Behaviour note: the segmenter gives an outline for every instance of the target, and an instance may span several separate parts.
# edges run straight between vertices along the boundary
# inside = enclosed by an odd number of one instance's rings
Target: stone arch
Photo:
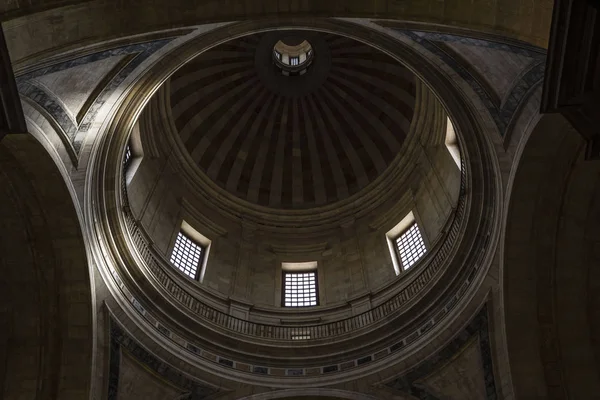
[[[251,21],[229,26],[185,43],[162,62],[151,69],[139,79],[125,98],[109,124],[104,125],[106,134],[98,142],[97,152],[91,156],[96,169],[89,176],[89,193],[97,199],[96,207],[87,209],[98,223],[93,227],[98,229],[90,233],[90,237],[105,246],[106,252],[121,255],[114,264],[99,268],[106,278],[107,285],[130,285],[134,274],[143,274],[143,265],[133,250],[129,234],[121,234],[125,225],[124,215],[119,207],[108,206],[108,202],[118,201],[120,172],[114,160],[121,155],[126,139],[124,133],[128,132],[142,108],[163,82],[180,64],[205,48],[228,38],[241,36],[249,32],[270,30],[282,22],[269,20],[260,22]],[[394,40],[382,36],[369,30],[325,21],[299,20],[290,22],[289,26],[312,27],[316,30],[335,32],[348,35],[388,50],[391,55],[402,49],[406,50],[406,64],[419,66],[422,74],[442,99],[454,99],[448,105],[449,112],[459,121],[456,125],[464,136],[465,154],[474,157],[466,163],[469,169],[469,196],[474,200],[468,204],[469,214],[475,216],[464,228],[465,234],[459,231],[462,246],[466,249],[471,246],[486,246],[490,240],[496,240],[498,229],[490,229],[491,223],[497,219],[499,189],[497,180],[493,173],[498,163],[489,151],[489,143],[485,135],[477,133],[480,123],[461,96],[453,96],[455,89],[433,65],[423,60],[418,53]],[[146,312],[155,312],[156,318],[160,320],[167,309],[173,325],[201,326],[202,321],[191,314],[183,314],[179,305],[164,300],[162,295],[149,297],[146,291],[154,290],[148,280],[136,279],[140,291],[136,298],[145,308]],[[458,256],[470,257],[464,264],[464,275],[472,273],[474,285],[480,285],[479,274],[488,268],[487,260],[479,261],[489,247],[484,251],[476,253],[468,251],[457,251]],[[448,271],[448,282],[443,282],[444,295],[455,289],[465,293],[465,289],[459,289],[464,281],[455,278],[457,270]],[[229,346],[226,341],[232,340],[230,336],[220,335],[217,340],[210,340],[211,345],[237,349],[242,346]],[[213,333],[207,329],[193,339],[201,344]],[[257,375],[252,377],[254,385],[270,378]],[[308,348],[300,350],[320,357],[319,353]],[[489,206],[483,209],[483,198],[490,199]],[[476,270],[470,262],[485,266]],[[338,342],[338,345],[348,348],[347,342]],[[111,267],[115,271],[115,275],[107,275]],[[327,351],[332,351],[332,343],[327,343]],[[437,331],[429,330],[427,335],[435,335]],[[415,321],[420,308],[415,307]],[[117,282],[113,276],[125,277]],[[254,346],[251,350],[263,356]],[[298,357],[298,351],[294,348],[294,357]],[[107,207],[97,206],[106,201]],[[359,342],[359,335],[351,339]],[[115,239],[105,240],[101,235]],[[483,214],[487,215],[485,219],[478,217]],[[487,168],[479,168],[484,162]],[[466,265],[473,268],[468,272]],[[474,295],[469,289],[468,296]],[[323,380],[331,379],[324,375]],[[93,203],[88,201],[87,208]],[[352,379],[347,375],[343,379]],[[198,187],[203,181],[198,180]],[[441,296],[434,299],[441,301]],[[161,304],[160,308],[154,305]]]
[[[584,141],[568,122],[560,115],[545,115],[535,126],[525,144],[512,182],[506,222],[503,257],[503,292],[508,354],[516,399],[550,398],[555,399],[585,399],[595,397],[600,391],[600,348],[599,344],[600,308],[600,270],[600,162],[584,160]]]
[[[72,199],[57,167],[40,143],[30,135],[9,135],[0,142],[0,265],[2,272],[0,283],[0,398],[84,399],[89,397],[93,348],[92,297],[88,265],[82,232]]]

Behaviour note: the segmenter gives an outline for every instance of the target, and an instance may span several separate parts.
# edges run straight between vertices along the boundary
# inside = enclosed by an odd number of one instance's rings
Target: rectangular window
[[[274,51],[274,53],[277,59],[280,60],[281,60],[281,53],[277,52],[279,51]]]
[[[299,57],[291,57],[290,60],[290,65],[295,66],[299,65]]]
[[[405,270],[409,268],[423,256],[426,252],[425,244],[417,225],[415,221],[411,226],[395,239],[396,249],[402,268]]]
[[[459,147],[458,143],[458,139],[452,123],[449,117],[447,117],[447,121],[445,143],[447,148],[449,152],[459,169],[461,168],[461,160]]]
[[[177,236],[174,248],[171,257],[170,262],[182,272],[189,277],[197,280],[199,267],[202,265],[205,251],[205,248],[180,231]]]
[[[286,307],[301,307],[314,306],[318,305],[317,274],[317,270],[305,271],[287,271],[283,270],[283,305]]]
[[[123,162],[125,168],[127,168],[128,165],[132,159],[132,154],[131,147],[128,143],[127,145],[125,151]]]
[[[291,340],[308,340],[311,338],[310,331],[307,329],[302,329],[298,328],[300,329],[294,329],[291,333]]]

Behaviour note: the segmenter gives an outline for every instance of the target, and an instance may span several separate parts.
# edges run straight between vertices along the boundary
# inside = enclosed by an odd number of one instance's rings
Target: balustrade
[[[165,268],[170,268],[167,262],[154,251],[146,236],[131,213],[124,179],[122,179],[122,199],[125,221],[132,243],[154,279],[175,299],[205,322],[239,334],[275,340],[309,340],[334,338],[367,328],[392,316],[418,293],[442,267],[455,244],[464,216],[466,204],[466,167],[461,159],[461,185],[458,203],[448,230],[437,246],[416,263],[426,263],[419,276],[385,302],[367,311],[345,319],[311,326],[287,326],[263,324],[237,318],[201,302],[178,284],[165,272]],[[411,268],[416,269],[417,265]]]

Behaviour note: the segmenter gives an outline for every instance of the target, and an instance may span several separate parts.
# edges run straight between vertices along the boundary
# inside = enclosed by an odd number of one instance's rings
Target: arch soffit
[[[94,342],[93,296],[85,247],[79,219],[72,198],[56,165],[42,145],[32,135],[8,135],[0,144],[0,169],[10,184],[14,199],[19,203],[20,217],[13,213],[1,219],[2,225],[27,231],[29,253],[14,254],[22,271],[14,276],[15,281],[7,284],[19,287],[30,268],[37,282],[31,284],[38,291],[33,299],[15,305],[15,312],[25,320],[31,315],[32,307],[38,299],[38,316],[42,321],[38,335],[41,341],[43,356],[39,371],[37,365],[31,365],[36,370],[30,373],[42,381],[42,396],[58,397],[67,392],[85,397],[89,395]],[[5,240],[9,242],[18,234],[6,231]],[[20,251],[16,242],[13,251]]]
[[[593,296],[584,294],[598,284],[588,272],[593,262],[594,237],[599,235],[591,216],[598,215],[600,207],[596,205],[600,189],[598,164],[582,162],[583,140],[561,115],[544,115],[532,129],[523,136],[509,181],[500,260],[504,323],[510,367],[515,393],[518,397],[545,397],[550,395],[588,397],[585,391],[597,385],[597,367],[582,354],[592,355],[599,349],[587,340],[594,330],[593,311]],[[577,361],[573,363],[575,353]]]

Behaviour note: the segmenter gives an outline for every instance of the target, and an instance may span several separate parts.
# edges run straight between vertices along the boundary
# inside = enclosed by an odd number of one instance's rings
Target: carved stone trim
[[[482,361],[486,389],[487,400],[497,400],[497,395],[493,367],[489,331],[487,305],[484,305],[468,325],[460,332],[456,336],[456,338],[447,345],[439,352],[406,374],[391,381],[385,384],[391,388],[411,395],[422,400],[440,400],[435,396],[428,392],[423,386],[419,385],[418,381],[430,374],[447,362],[457,353],[470,341],[475,337],[478,337]]]
[[[137,343],[119,324],[111,315],[110,317],[110,351],[108,389],[108,400],[116,400],[118,391],[121,359],[121,352],[126,351],[137,361],[154,373],[160,376],[165,380],[174,386],[188,391],[188,395],[182,399],[191,400],[201,400],[216,393],[220,390],[192,379],[170,365],[161,360]]]

